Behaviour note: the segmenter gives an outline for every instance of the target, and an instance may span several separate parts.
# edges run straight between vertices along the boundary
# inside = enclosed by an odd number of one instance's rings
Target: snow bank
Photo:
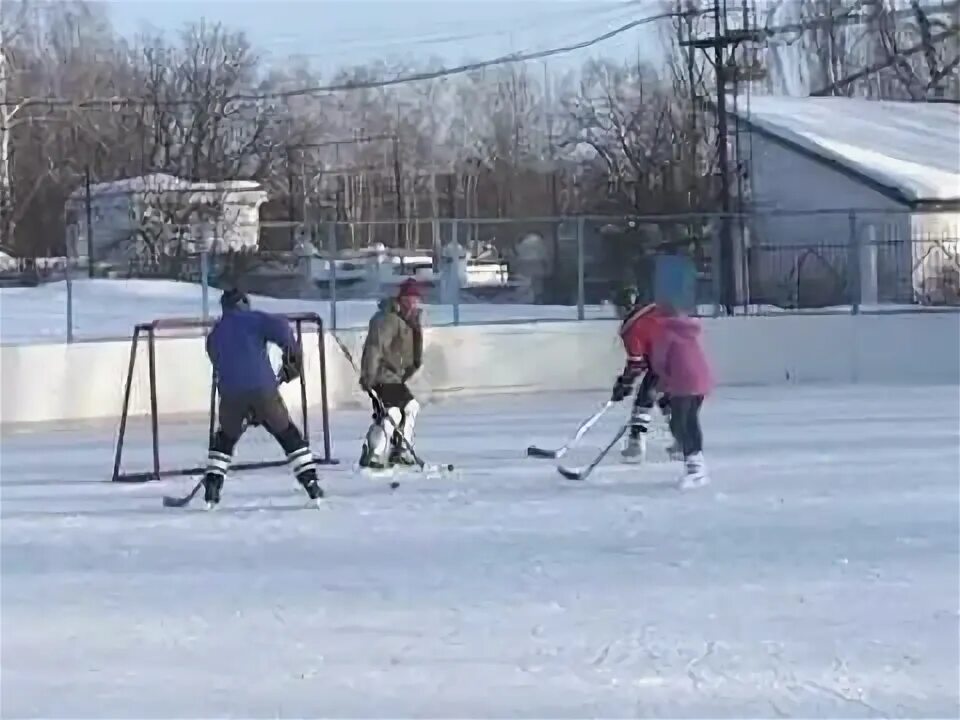
[[[139,280],[77,279],[73,284],[74,335],[76,339],[89,340],[129,338],[135,324],[154,320],[160,317],[200,317],[202,313],[201,288],[197,284],[159,280]],[[64,281],[31,288],[0,288],[0,343],[52,342],[65,341],[67,336],[67,287]],[[460,307],[460,323],[513,322],[527,320],[574,320],[577,312],[576,307],[506,304],[465,304]],[[330,302],[324,301],[278,299],[256,296],[251,299],[257,308],[273,312],[314,312],[330,322]],[[337,328],[365,328],[376,306],[375,300],[353,300],[337,302]],[[424,322],[428,325],[447,325],[453,322],[453,306],[427,305],[424,309]],[[613,313],[609,307],[587,307],[587,317],[610,317]],[[211,313],[219,314],[219,291],[213,289],[210,294]]]
[[[758,127],[868,176],[882,184],[899,189],[904,195],[913,200],[943,200],[960,198],[960,151],[957,146],[960,135],[960,107],[946,103],[915,103],[867,100],[859,98],[752,96],[738,101],[743,118]]]
[[[163,280],[138,280],[76,279],[73,284],[74,339],[80,341],[129,339],[135,325],[164,317],[200,317],[202,313],[201,288],[196,284]],[[28,288],[0,288],[0,344],[63,342],[67,339],[67,290],[65,281]],[[461,325],[576,320],[576,307],[520,304],[477,304],[461,304],[459,311]],[[272,312],[311,312],[320,315],[328,326],[330,322],[330,301],[284,299],[252,296],[255,307]],[[350,300],[337,302],[337,328],[342,329],[365,329],[376,305],[375,300]],[[738,311],[750,315],[852,313],[849,305],[799,311],[765,305],[752,305]],[[425,305],[424,325],[437,327],[453,325],[453,307],[448,305]],[[940,309],[887,304],[861,307],[861,312],[936,312]],[[585,317],[591,320],[612,318],[615,312],[608,306],[585,307]],[[210,292],[210,313],[219,314],[219,291]],[[711,316],[714,307],[701,304],[700,315]]]
[[[804,383],[957,383],[960,378],[960,320],[954,313],[862,316],[838,315],[723,318],[704,320],[706,337],[720,382],[725,385]],[[623,361],[614,321],[429,328],[425,336],[424,367],[413,385],[422,398],[510,393],[548,393],[564,390],[606,391]],[[129,355],[129,342],[114,342],[0,347],[0,424],[118,417]],[[210,370],[199,338],[158,339],[157,363],[159,408],[165,416],[206,413]],[[353,372],[333,338],[327,338],[328,396],[333,408],[363,402]],[[145,349],[141,351],[132,394],[131,413],[145,416],[149,407]],[[363,331],[344,331],[339,334],[354,356],[359,357]],[[307,345],[307,375],[316,378],[319,359],[316,346]],[[320,382],[309,382],[309,403],[320,401]],[[296,406],[295,393],[287,398]]]

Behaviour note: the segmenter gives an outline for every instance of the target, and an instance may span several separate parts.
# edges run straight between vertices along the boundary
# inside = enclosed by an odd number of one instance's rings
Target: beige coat
[[[389,299],[381,302],[378,310],[371,319],[367,336],[364,345],[361,363],[361,382],[367,388],[379,385],[405,383],[420,368],[422,361],[422,331],[420,323],[419,312],[414,318],[406,318],[401,312],[395,300]]]

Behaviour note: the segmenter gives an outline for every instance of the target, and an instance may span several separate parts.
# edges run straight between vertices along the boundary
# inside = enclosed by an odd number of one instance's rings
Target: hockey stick
[[[189,504],[199,491],[203,484],[203,478],[201,478],[189,493],[183,497],[163,496],[163,503],[164,507],[180,508]]]
[[[164,507],[179,508],[184,507],[189,504],[199,491],[203,485],[205,473],[190,492],[186,496],[178,497],[164,495],[162,500]],[[242,427],[241,436],[251,424],[250,418],[245,418]],[[255,427],[258,424],[254,423]]]
[[[396,432],[401,441],[423,473],[431,472],[454,471],[454,465],[427,464],[420,458],[412,444],[402,433]],[[341,339],[335,334],[330,331],[331,335],[357,376],[360,377],[362,374],[351,353]],[[366,391],[383,415],[387,416],[386,407],[376,392],[371,388]]]
[[[181,497],[170,496],[164,495],[162,499],[163,505],[165,507],[177,508],[184,507],[189,504],[199,491],[203,484],[204,475],[197,483],[189,493]],[[241,437],[249,426],[257,427],[260,423],[255,420],[252,416],[248,415],[243,421],[241,428]],[[278,388],[284,382],[278,374],[277,381]]]
[[[609,452],[629,429],[630,424],[626,422],[619,430],[611,441],[595,458],[589,465],[579,470],[572,470],[560,465],[557,468],[559,473],[564,477],[570,480],[584,481],[591,473],[602,461]]]
[[[526,454],[530,457],[545,459],[560,459],[587,433],[594,424],[596,424],[615,403],[609,399],[597,412],[581,423],[573,437],[564,445],[557,449],[553,450],[543,449],[536,446],[529,446]]]

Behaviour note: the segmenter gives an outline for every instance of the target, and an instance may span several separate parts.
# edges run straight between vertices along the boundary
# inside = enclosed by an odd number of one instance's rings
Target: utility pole
[[[545,59],[543,64],[544,76],[544,117],[546,125],[546,133],[548,142],[551,204],[551,212],[554,218],[558,217],[560,213],[558,191],[558,182],[557,178],[558,168],[556,148],[554,141],[553,112],[553,100],[551,82],[547,63]],[[551,278],[551,287],[548,292],[552,295],[558,292],[561,264],[560,239],[560,225],[556,221],[552,223],[552,232],[551,245],[552,249]]]
[[[732,314],[737,303],[737,274],[730,218],[731,207],[728,142],[728,126],[726,92],[728,80],[726,50],[747,42],[760,42],[760,33],[745,27],[739,30],[724,32],[726,18],[720,0],[714,0],[713,6],[714,24],[714,37],[699,39],[689,39],[680,43],[681,46],[689,46],[706,51],[713,51],[711,63],[714,67],[716,82],[717,143],[720,185],[720,200],[722,216],[720,230],[720,301],[728,314]]]
[[[4,3],[0,0],[0,109],[0,155],[0,231],[3,235],[0,239],[0,244],[8,244],[11,238],[6,237],[9,226],[8,221],[12,211],[10,153],[10,121],[16,109],[11,113],[7,105],[8,97],[8,76],[6,22]]]
[[[393,154],[393,167],[394,181],[396,185],[396,202],[397,220],[395,238],[395,244],[398,249],[406,245],[406,237],[404,217],[404,204],[402,182],[402,175],[399,140],[399,136],[401,113],[399,102],[396,109],[397,119],[397,132],[391,138]]]

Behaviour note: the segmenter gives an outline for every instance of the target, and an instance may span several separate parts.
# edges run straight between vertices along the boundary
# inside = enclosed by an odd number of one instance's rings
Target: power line
[[[532,52],[513,53],[484,61],[467,63],[444,69],[405,74],[390,79],[366,80],[304,87],[290,90],[265,93],[239,93],[223,99],[223,103],[236,102],[255,102],[278,101],[329,93],[376,89],[464,74],[496,66],[531,61],[573,52],[593,46],[635,28],[668,19],[703,14],[702,11],[693,10],[682,12],[666,12],[628,22],[598,36],[573,44]],[[195,105],[196,100],[163,100],[128,97],[104,97],[78,101],[55,97],[40,98],[24,98],[18,101],[4,101],[0,106],[23,108],[31,106],[50,107],[67,107],[81,109],[97,107],[118,108],[132,106],[179,107]]]
[[[447,30],[436,28],[408,37],[394,37],[387,39],[372,37],[369,32],[361,37],[354,36],[334,39],[324,44],[324,48],[340,50],[372,47],[377,48],[396,46],[442,45],[494,36],[500,36],[516,32],[515,27],[505,28],[478,29],[471,32],[462,32],[463,22],[456,24],[456,30]],[[602,20],[607,16],[635,12],[635,8],[628,7],[635,2],[618,2],[599,6],[594,5],[574,10],[566,10],[558,14],[544,16],[542,12],[532,15],[506,19],[519,26],[534,25],[538,30],[560,24],[590,22]],[[328,55],[330,50],[315,52],[294,52],[295,57],[315,57]]]

